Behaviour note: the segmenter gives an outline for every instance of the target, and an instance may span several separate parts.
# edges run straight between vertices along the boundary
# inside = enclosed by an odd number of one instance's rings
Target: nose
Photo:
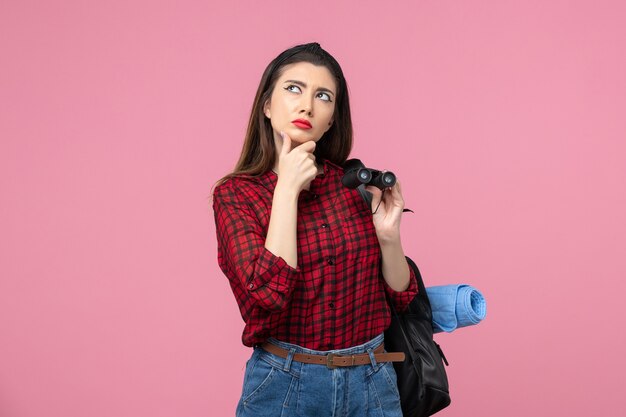
[[[300,113],[305,113],[309,115],[310,116],[312,115],[313,105],[313,98],[307,98],[303,96],[303,100],[302,100]]]

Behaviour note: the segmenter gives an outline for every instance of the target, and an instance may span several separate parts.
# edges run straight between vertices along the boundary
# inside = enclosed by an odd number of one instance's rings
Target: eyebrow
[[[293,83],[301,86],[305,88],[307,88],[307,84],[301,81],[297,80],[285,80],[284,83]],[[335,95],[335,94],[332,90],[322,87],[320,87],[319,89],[318,87],[318,91],[327,92],[333,95]]]

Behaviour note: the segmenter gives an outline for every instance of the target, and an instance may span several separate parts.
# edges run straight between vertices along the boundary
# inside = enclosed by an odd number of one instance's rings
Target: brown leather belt
[[[324,365],[331,369],[338,367],[342,367],[371,364],[369,353],[365,353],[352,355],[336,355],[334,354],[320,355],[296,353],[292,356],[294,361],[311,364],[315,364]],[[405,354],[402,352],[384,352],[384,344],[380,344],[374,351],[374,355],[376,362],[401,362],[405,360]],[[266,342],[260,346],[266,351],[286,359],[289,355],[289,351],[273,344]]]

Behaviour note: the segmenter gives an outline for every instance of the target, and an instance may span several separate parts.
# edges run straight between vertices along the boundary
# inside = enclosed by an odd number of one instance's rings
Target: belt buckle
[[[326,361],[326,366],[330,369],[334,369],[338,367],[333,363],[333,362],[335,355],[331,353],[326,356],[327,360]]]

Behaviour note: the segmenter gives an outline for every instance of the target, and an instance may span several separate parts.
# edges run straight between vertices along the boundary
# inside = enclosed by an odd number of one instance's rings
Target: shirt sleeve
[[[292,295],[299,269],[289,266],[283,258],[275,255],[265,248],[265,232],[251,206],[243,201],[245,196],[232,184],[233,180],[229,180],[216,188],[213,197],[213,204],[216,226],[218,250],[218,263],[221,269],[229,279],[238,281],[239,286],[246,294],[234,294],[238,296],[249,296],[262,308],[272,311],[280,311],[286,307]]]
[[[410,275],[409,280],[409,285],[406,290],[399,292],[392,289],[386,282],[382,273],[382,269],[381,267],[380,278],[383,280],[383,284],[387,293],[394,304],[395,308],[398,313],[402,313],[416,296],[418,292],[418,286],[415,271],[409,266]]]

